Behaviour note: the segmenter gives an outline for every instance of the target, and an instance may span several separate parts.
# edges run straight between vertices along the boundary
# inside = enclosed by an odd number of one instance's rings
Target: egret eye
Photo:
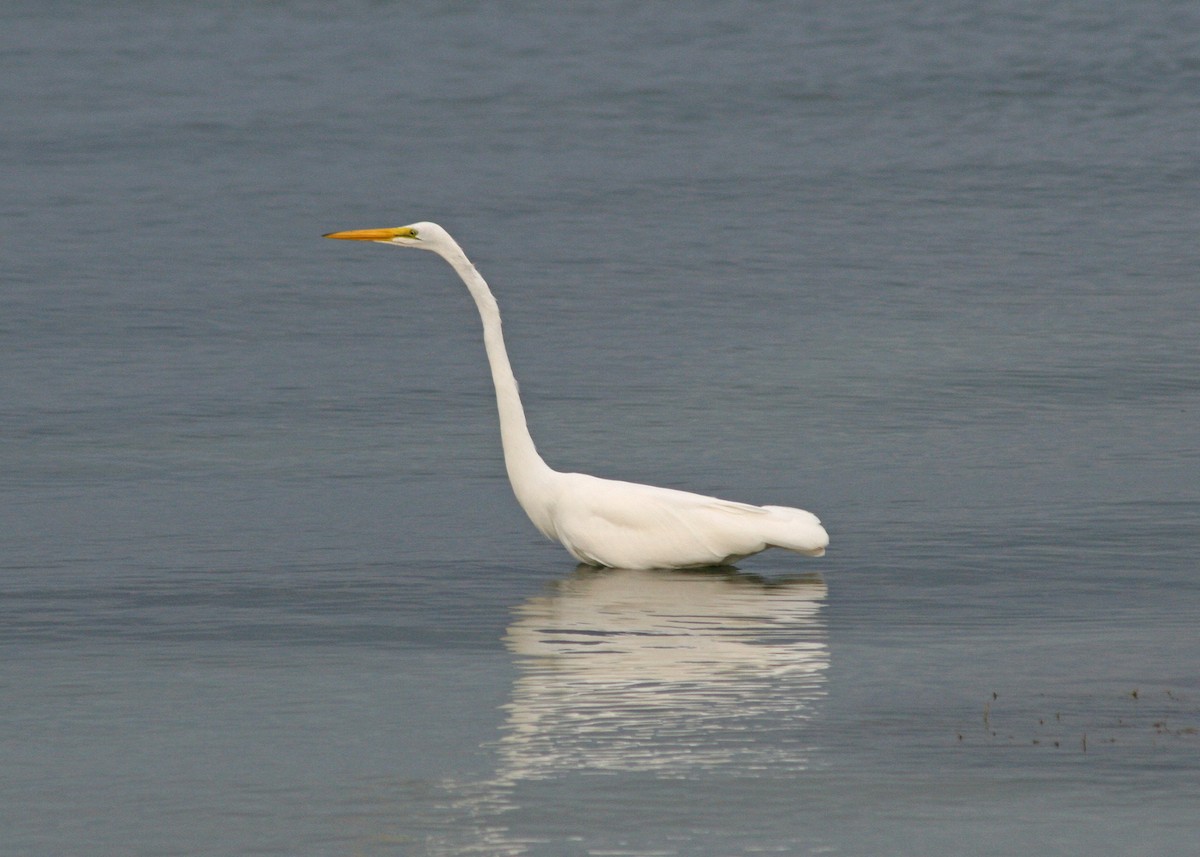
[[[419,234],[419,230],[415,229],[411,229],[410,233],[412,238],[417,238]]]

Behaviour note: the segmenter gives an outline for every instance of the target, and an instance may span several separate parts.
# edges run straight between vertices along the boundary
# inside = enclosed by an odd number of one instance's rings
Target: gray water
[[[0,319],[0,852],[6,855],[1151,855],[1193,853],[1200,838],[1199,432],[1200,414],[1200,13],[1193,2],[669,3],[13,3],[0,9],[2,304]],[[683,574],[581,570],[528,524],[507,487],[476,316],[462,286],[436,257],[320,240],[324,231],[439,220],[457,236],[497,291],[535,437],[552,466],[814,510],[833,537],[824,559],[767,552],[731,570]]]

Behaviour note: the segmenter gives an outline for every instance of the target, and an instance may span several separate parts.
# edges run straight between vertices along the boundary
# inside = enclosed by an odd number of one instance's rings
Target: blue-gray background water
[[[1200,837],[1200,587],[1197,582],[1200,412],[1200,11],[1193,2],[672,3],[12,2],[0,11],[2,314],[0,318],[0,852],[13,855],[1160,854],[1191,852]],[[462,285],[436,257],[320,240],[323,231],[439,220],[457,236],[497,292],[535,437],[552,466],[816,511],[833,538],[822,560],[768,552],[727,573],[582,572],[524,519],[506,484],[478,320]]]

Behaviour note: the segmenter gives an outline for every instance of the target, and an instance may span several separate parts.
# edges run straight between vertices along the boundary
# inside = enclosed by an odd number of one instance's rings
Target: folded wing
[[[778,506],[754,506],[672,489],[601,479],[583,474],[563,474],[552,512],[554,534],[579,561],[595,565],[628,568],[681,568],[728,564],[773,546],[815,556],[823,554],[829,538],[817,518],[804,510]]]

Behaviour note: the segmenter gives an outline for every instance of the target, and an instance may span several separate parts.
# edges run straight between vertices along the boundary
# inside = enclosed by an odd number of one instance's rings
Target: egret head
[[[448,233],[441,227],[434,223],[426,222],[418,222],[407,226],[345,231],[326,234],[326,238],[350,240],[369,241],[397,246],[403,246],[436,251],[446,246],[446,242],[453,243]]]

